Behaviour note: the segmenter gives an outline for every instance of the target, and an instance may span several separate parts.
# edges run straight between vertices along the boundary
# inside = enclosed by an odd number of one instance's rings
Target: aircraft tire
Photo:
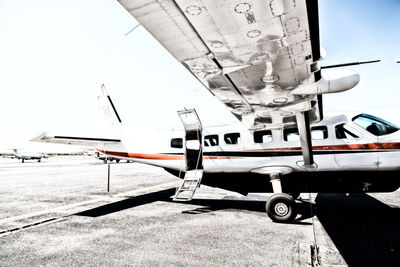
[[[294,220],[297,214],[295,210],[295,202],[293,197],[287,194],[282,193],[278,193],[271,196],[266,203],[266,211],[269,217],[275,222],[290,222]]]
[[[22,163],[24,163],[24,159],[22,159]]]
[[[41,162],[41,159],[38,159],[38,162]]]
[[[116,159],[116,163],[119,163],[120,161],[120,159]]]

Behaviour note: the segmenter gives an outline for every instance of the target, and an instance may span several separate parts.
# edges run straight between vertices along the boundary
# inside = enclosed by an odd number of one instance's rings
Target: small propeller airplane
[[[36,161],[41,162],[41,160],[44,156],[42,154],[38,153],[24,153],[18,152],[18,150],[17,149],[13,149],[14,155],[15,158],[20,159],[23,164],[25,160],[38,160]]]
[[[323,117],[322,94],[343,92],[357,85],[360,78],[357,73],[339,67],[378,62],[374,61],[347,63],[321,67],[320,62],[324,57],[324,50],[320,48],[319,35],[318,0],[254,0],[242,1],[186,0],[144,1],[119,0],[122,6],[146,29],[215,96],[222,101],[237,119],[237,123],[204,128],[195,110],[177,111],[185,130],[168,132],[153,131],[124,125],[106,89],[102,86],[98,99],[105,114],[120,130],[120,138],[100,138],[53,135],[45,132],[31,141],[94,146],[101,153],[117,158],[158,166],[184,180],[177,190],[173,200],[191,200],[197,188],[202,184],[234,191],[244,194],[251,192],[273,192],[272,196],[266,202],[267,215],[275,222],[290,222],[296,218],[296,199],[301,192],[388,192],[396,190],[400,185],[398,177],[400,166],[400,128],[377,117],[363,113]]]

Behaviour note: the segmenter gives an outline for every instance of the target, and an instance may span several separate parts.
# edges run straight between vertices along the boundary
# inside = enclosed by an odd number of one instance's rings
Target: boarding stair
[[[194,194],[197,188],[200,187],[201,181],[203,174],[203,170],[197,169],[199,170],[194,170],[186,171],[184,176],[183,183],[177,188],[176,193],[173,199],[173,200],[178,201],[188,201],[192,200]]]
[[[191,201],[196,190],[200,186],[204,171],[202,162],[203,158],[202,147],[202,128],[200,120],[195,110],[191,108],[191,110],[178,111],[178,113],[185,129],[185,154],[185,165],[182,171],[184,171],[184,176],[182,184],[177,188],[176,193],[173,199],[175,201]]]

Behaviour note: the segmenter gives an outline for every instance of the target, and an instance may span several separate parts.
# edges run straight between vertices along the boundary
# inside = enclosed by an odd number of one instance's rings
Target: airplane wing
[[[30,140],[30,141],[37,142],[52,143],[57,144],[63,144],[76,145],[92,147],[97,147],[101,145],[108,144],[113,144],[121,142],[121,140],[117,139],[100,138],[84,137],[70,136],[66,136],[52,135],[46,132],[43,132],[43,133],[36,137]]]
[[[302,90],[302,94],[294,93],[294,89],[307,88],[321,81],[318,11],[318,0],[259,0],[237,1],[193,0],[119,0],[123,7],[137,19],[144,27],[216,97],[225,104],[236,117],[250,130],[292,127],[296,124],[296,113],[307,111],[309,123],[322,119],[322,107],[318,105],[318,100],[322,100],[316,93],[310,94]]]

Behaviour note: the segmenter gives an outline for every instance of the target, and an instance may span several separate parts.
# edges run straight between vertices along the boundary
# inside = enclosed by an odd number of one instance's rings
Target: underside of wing
[[[93,147],[97,147],[101,145],[108,144],[113,144],[122,142],[118,139],[102,138],[84,137],[72,136],[68,136],[52,135],[46,132],[45,132],[40,135],[36,137],[29,141],[38,142],[51,143],[58,144],[62,144],[75,145]]]
[[[296,124],[296,113],[310,111],[310,121],[319,121],[322,111],[318,109],[318,99],[316,94],[294,94],[293,90],[300,87],[306,87],[318,82],[321,78],[319,63],[320,53],[317,0],[254,0],[244,1],[234,0],[226,1],[204,0],[118,0],[158,41],[220,100],[224,103],[239,120],[250,130],[287,127]]]

